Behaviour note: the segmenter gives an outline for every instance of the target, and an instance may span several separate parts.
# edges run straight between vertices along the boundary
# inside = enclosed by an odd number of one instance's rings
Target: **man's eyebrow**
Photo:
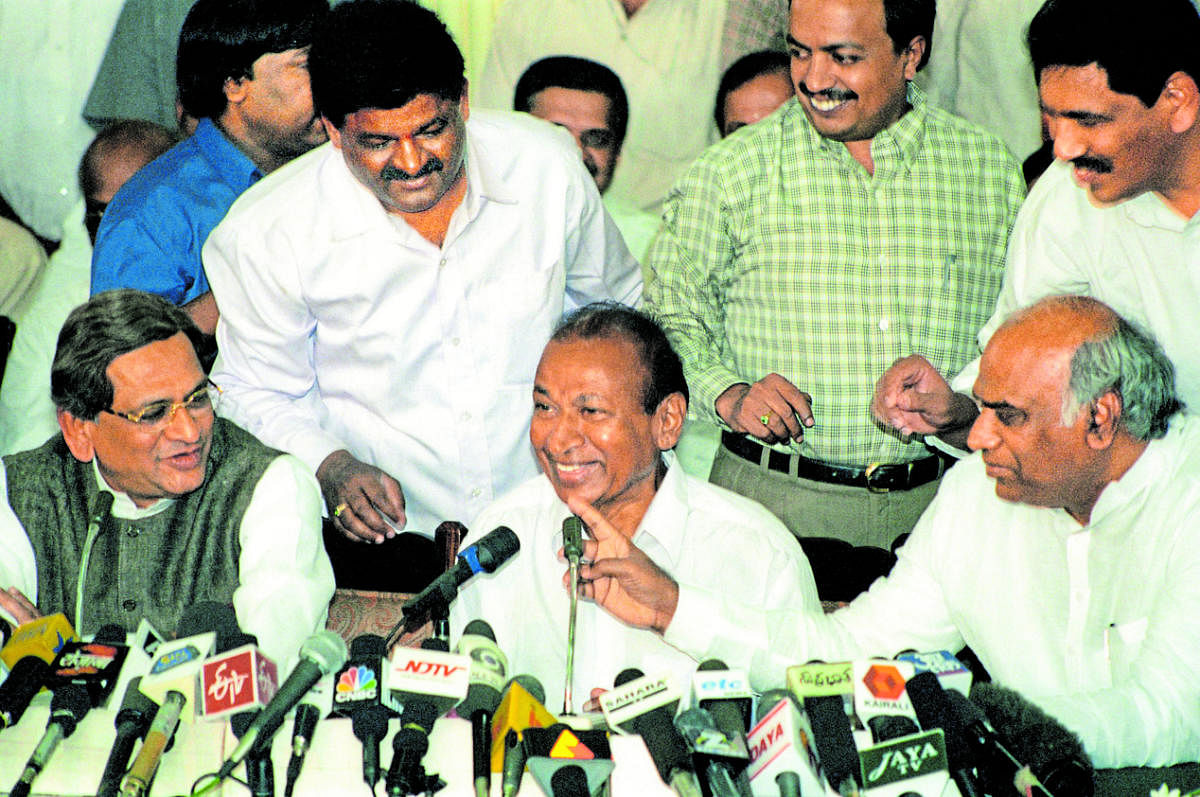
[[[138,408],[144,408],[159,404],[168,404],[174,401],[170,398],[159,398],[146,401],[140,404]],[[201,380],[198,384],[184,394],[184,398],[191,396],[207,385],[208,381],[207,377]]]
[[[994,410],[1012,410],[1020,412],[1025,412],[1025,410],[1006,401],[987,402],[981,399],[975,394],[975,398],[979,405]]]
[[[852,50],[861,51],[865,49],[862,45],[854,42],[837,42],[818,48],[821,52],[833,53],[839,50],[844,50],[848,49]],[[786,39],[787,45],[806,50],[812,50],[813,48],[801,43],[794,38],[791,34],[787,34]]]
[[[544,395],[548,396],[549,394],[547,390],[543,387],[539,385],[535,384],[532,391],[536,394]]]

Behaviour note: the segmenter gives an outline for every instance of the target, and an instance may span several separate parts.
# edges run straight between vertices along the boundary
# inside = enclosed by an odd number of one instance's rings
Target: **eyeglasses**
[[[222,391],[219,386],[207,379],[202,386],[179,402],[173,402],[165,400],[154,402],[135,412],[124,412],[108,407],[101,411],[115,415],[147,429],[163,429],[172,422],[178,410],[184,409],[194,418],[197,414],[212,412],[214,404],[212,392],[214,389],[219,395]]]

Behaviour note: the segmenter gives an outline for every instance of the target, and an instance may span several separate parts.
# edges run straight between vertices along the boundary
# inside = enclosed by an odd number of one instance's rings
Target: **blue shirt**
[[[207,118],[200,121],[194,134],[139,170],[114,196],[99,227],[92,260],[91,294],[115,288],[135,288],[163,296],[176,304],[186,304],[210,290],[202,265],[201,250],[211,231],[222,219],[236,198],[261,176],[255,164]]]

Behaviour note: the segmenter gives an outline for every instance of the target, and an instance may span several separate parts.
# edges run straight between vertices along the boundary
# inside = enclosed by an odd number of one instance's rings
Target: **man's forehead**
[[[788,39],[804,45],[814,44],[824,47],[861,45],[864,38],[873,37],[877,34],[887,35],[883,4],[883,0],[792,0],[791,6]],[[830,32],[841,34],[832,41],[805,42],[809,36],[824,37]]]
[[[182,379],[186,384],[179,387],[192,387],[204,381],[205,377],[191,341],[184,332],[179,332],[169,338],[152,342],[114,358],[106,370],[115,392],[156,393]]]

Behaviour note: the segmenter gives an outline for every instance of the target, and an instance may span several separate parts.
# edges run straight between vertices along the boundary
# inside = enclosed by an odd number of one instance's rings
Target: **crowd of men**
[[[1200,454],[1188,406],[1200,406],[1200,74],[1200,13],[1190,0],[1052,0],[1009,9],[993,40],[1011,43],[1023,94],[1037,93],[1043,138],[1057,160],[1029,187],[1013,147],[1028,155],[1029,113],[968,112],[968,96],[946,111],[959,69],[934,55],[964,9],[932,0],[510,0],[499,9],[477,86],[468,83],[465,55],[435,12],[408,0],[127,0],[87,100],[86,116],[102,128],[81,158],[78,206],[58,223],[9,224],[0,294],[17,331],[0,390],[0,614],[15,624],[62,610],[80,632],[147,619],[167,631],[194,601],[230,602],[244,628],[284,662],[323,620],[335,584],[413,591],[440,567],[429,537],[442,520],[465,522],[473,538],[505,524],[521,537],[522,552],[454,604],[454,626],[485,616],[520,671],[585,695],[628,666],[685,674],[708,656],[748,668],[758,687],[778,686],[789,663],[969,646],[993,679],[1018,690],[1079,736],[1098,768],[1194,763],[1200,743],[1194,648],[1200,640]],[[826,614],[816,587],[827,567],[815,539],[895,552],[893,569],[847,607]],[[566,628],[560,524],[573,513],[587,525],[578,633],[588,648],[568,684],[558,628]],[[11,150],[0,157],[0,191],[14,212],[51,207],[57,173],[27,191]],[[967,37],[949,49],[960,62],[980,57]],[[173,68],[166,88],[146,76],[164,62]]]

